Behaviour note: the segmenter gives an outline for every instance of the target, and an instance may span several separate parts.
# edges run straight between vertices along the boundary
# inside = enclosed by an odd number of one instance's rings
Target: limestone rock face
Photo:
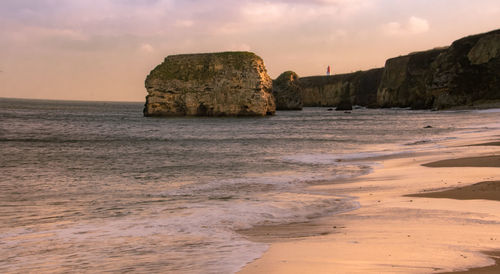
[[[445,52],[446,48],[441,48],[428,51],[413,53],[409,55],[394,58],[387,60],[379,89],[378,88],[377,99],[378,105],[382,107],[411,107],[414,109],[422,109],[431,108],[433,104],[433,97],[428,95],[427,88],[427,82],[432,73],[429,69],[431,65],[441,53]]]
[[[302,110],[303,105],[301,96],[302,88],[299,82],[299,77],[295,72],[291,71],[286,71],[280,75],[277,79],[273,81],[273,94],[275,99],[276,105],[276,110]]]
[[[450,47],[421,52],[390,59],[386,63],[382,80],[377,95],[377,103],[383,107],[395,107],[430,108],[441,109],[459,106],[471,106],[478,102],[500,99],[500,29],[492,32],[465,37],[454,42]]]
[[[366,71],[362,71],[346,74],[341,74],[329,76],[320,76],[304,77],[299,79],[302,87],[302,98],[304,106],[313,107],[327,107],[338,106],[341,102],[345,105],[348,101],[351,105],[356,105],[370,107],[375,107],[377,102],[377,92],[383,72],[383,68],[379,68]]]
[[[166,57],[163,63],[157,66],[146,78],[145,85],[148,93],[144,109],[144,116],[262,116],[274,114],[276,109],[272,91],[272,80],[268,75],[262,59],[253,53],[247,52],[223,52],[218,53],[175,55]]]
[[[429,80],[428,89],[430,94],[434,99],[434,108],[440,109],[464,105],[473,105],[477,102],[481,101],[496,100],[500,100],[500,29],[492,32],[466,37],[454,42],[447,51],[441,54],[431,66],[432,75]]]

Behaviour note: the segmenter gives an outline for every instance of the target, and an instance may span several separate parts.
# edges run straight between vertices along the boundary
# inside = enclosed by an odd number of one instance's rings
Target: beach
[[[0,189],[0,273],[104,272],[175,273],[297,272],[310,273],[401,272],[405,273],[457,271],[494,264],[488,252],[498,250],[499,201],[444,199],[408,196],[460,188],[456,191],[472,194],[493,192],[473,190],[493,187],[499,181],[497,164],[500,130],[498,110],[434,111],[416,111],[401,109],[357,109],[349,113],[328,111],[324,108],[306,108],[300,112],[281,112],[275,116],[263,118],[201,118],[143,119],[141,112],[143,103],[56,101],[4,99],[0,102]],[[461,167],[429,167],[436,165],[457,165]],[[473,166],[479,161],[491,167]]]
[[[260,258],[246,266],[240,273],[499,273],[498,259],[500,246],[500,171],[500,149],[497,135],[470,134],[469,138],[442,142],[437,149],[378,159],[379,167],[372,173],[347,181],[311,187],[337,195],[348,195],[356,198],[360,204],[360,209],[304,223],[287,226],[276,226],[260,227],[240,232],[250,239],[271,244],[269,250]]]

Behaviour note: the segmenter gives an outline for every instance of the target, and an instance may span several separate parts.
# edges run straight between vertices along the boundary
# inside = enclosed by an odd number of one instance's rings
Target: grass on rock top
[[[226,71],[228,67],[237,70],[242,70],[249,64],[254,61],[261,61],[261,58],[250,52],[221,52],[219,53],[189,54],[177,55],[172,55],[165,58],[164,62],[156,67],[148,76],[147,80],[151,79],[172,80],[176,79],[177,80],[187,81],[192,80],[208,80],[212,79],[219,74],[219,70],[215,69],[218,66],[222,66]]]

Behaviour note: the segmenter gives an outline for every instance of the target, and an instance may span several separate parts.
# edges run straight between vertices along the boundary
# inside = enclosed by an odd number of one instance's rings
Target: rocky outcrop
[[[454,42],[450,47],[412,54],[387,60],[377,97],[378,104],[384,107],[402,107],[443,109],[457,106],[472,105],[481,102],[500,99],[500,29],[487,33],[475,35],[463,38]]]
[[[349,97],[345,96],[343,96],[340,101],[337,105],[335,110],[337,111],[341,111],[352,110],[353,108],[352,104]]]
[[[411,107],[415,109],[420,109],[431,108],[433,104],[433,98],[428,94],[426,86],[429,78],[433,74],[429,68],[439,55],[447,50],[444,48],[422,52],[413,53],[409,55],[393,58],[386,61],[385,67],[381,82],[377,95],[377,102],[380,107]]]
[[[302,110],[303,105],[301,96],[302,88],[299,82],[299,77],[295,72],[291,71],[286,71],[280,75],[277,79],[273,81],[273,94],[275,99],[276,105],[276,110]]]
[[[320,76],[304,77],[299,79],[302,88],[302,98],[304,106],[312,107],[316,107],[320,106],[325,107],[338,106],[342,101],[344,105],[348,100],[351,105],[355,105],[371,107],[375,107],[377,99],[377,92],[382,75],[384,69],[380,68],[367,71],[360,71],[353,73],[328,76]]]
[[[468,37],[455,41],[446,52],[440,55],[432,65],[432,76],[429,82],[428,89],[431,96],[435,98],[434,107],[440,109],[462,105],[472,105],[479,101],[492,100],[496,100],[500,99],[500,29],[489,33],[476,35]]]
[[[220,53],[176,55],[166,57],[163,63],[157,66],[146,78],[145,85],[148,93],[144,109],[144,116],[260,116],[271,115],[275,113],[275,105],[272,93],[272,80],[268,75],[262,59],[253,53],[247,52],[224,52]]]

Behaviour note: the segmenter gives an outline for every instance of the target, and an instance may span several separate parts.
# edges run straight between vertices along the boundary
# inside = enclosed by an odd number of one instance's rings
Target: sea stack
[[[148,93],[144,109],[144,116],[257,116],[274,115],[276,108],[272,92],[272,81],[267,72],[262,59],[254,53],[248,52],[222,52],[218,53],[171,55],[165,58],[164,62],[156,67],[146,78],[145,85]]]
[[[303,106],[302,99],[302,88],[300,84],[298,75],[292,71],[286,71],[280,75],[277,79],[273,81],[273,94],[275,98],[277,110],[302,110]]]

